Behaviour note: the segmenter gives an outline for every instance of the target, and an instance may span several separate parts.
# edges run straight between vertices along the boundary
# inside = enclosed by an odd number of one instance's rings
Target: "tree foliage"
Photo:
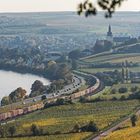
[[[10,104],[10,100],[9,96],[6,96],[2,98],[1,103],[2,106]]]
[[[73,131],[74,132],[76,133],[81,131],[79,130],[81,129],[79,124],[77,123],[75,126],[74,124]]]
[[[64,105],[65,104],[65,100],[62,98],[58,98],[56,102],[57,105]]]
[[[31,131],[33,135],[33,136],[37,136],[43,134],[43,130],[38,127],[38,126],[34,124],[33,123],[31,127]]]
[[[81,53],[79,49],[77,49],[72,51],[68,54],[70,59],[78,59],[80,57],[80,53]]]
[[[133,127],[137,126],[136,125],[137,117],[134,113],[134,115],[132,115],[130,119]]]
[[[12,127],[9,127],[8,131],[11,136],[15,136],[14,135],[16,132],[16,127],[14,126],[10,126]]]
[[[31,92],[29,96],[32,97],[33,97],[43,94],[43,91],[45,91],[45,87],[41,81],[37,80],[32,84],[31,91]]]
[[[92,121],[91,120],[87,126],[87,131],[92,132],[98,132],[99,130],[96,124]]]
[[[81,131],[86,132],[98,132],[99,130],[98,126],[96,125],[97,124],[92,121],[89,122],[89,123],[81,128]]]
[[[1,138],[5,137],[6,134],[5,129],[5,128],[1,126],[0,129],[0,134]]]
[[[18,88],[9,94],[9,97],[12,102],[16,102],[21,100],[22,99],[26,96],[26,90],[20,87]]]
[[[41,98],[41,100],[45,100],[47,98],[46,95],[43,95]]]
[[[121,87],[120,89],[119,87],[119,93],[125,93],[129,90],[125,87]]]
[[[108,18],[112,17],[112,14],[115,12],[116,8],[120,7],[121,5],[125,0],[97,0],[97,4],[92,2],[93,1],[87,0],[83,1],[85,2],[79,4],[78,6],[78,10],[77,12],[80,16],[83,12],[87,18],[88,16],[92,15],[96,15],[98,11],[98,8],[97,7],[98,6],[100,8],[104,11],[105,11],[105,17]],[[97,5],[97,6],[94,6],[96,5]]]
[[[37,80],[32,84],[31,90],[34,91],[32,92],[42,89],[44,85],[43,84],[41,81]]]

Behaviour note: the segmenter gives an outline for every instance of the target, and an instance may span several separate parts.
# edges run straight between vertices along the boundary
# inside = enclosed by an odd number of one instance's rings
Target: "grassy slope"
[[[112,123],[119,119],[123,116],[128,114],[132,112],[135,107],[139,105],[139,102],[135,100],[131,101],[113,101],[115,102],[110,101],[94,103],[90,103],[82,104],[79,103],[71,105],[67,105],[55,107],[50,108],[35,112],[21,117],[15,120],[14,125],[18,126],[17,127],[17,134],[31,134],[30,130],[30,126],[33,124],[37,124],[40,128],[43,128],[44,132],[54,133],[57,131],[61,131],[61,133],[68,132],[72,130],[75,124],[80,124],[81,126],[88,123],[91,120],[95,122],[100,129],[102,129],[108,126],[108,124]],[[90,135],[91,133],[86,134],[84,136]],[[73,136],[75,135],[70,134]],[[81,135],[81,133],[78,134]],[[12,125],[14,124],[9,124]]]
[[[140,61],[140,53],[130,53],[126,54],[106,54],[99,56],[101,55],[99,55],[82,60],[83,61],[89,63],[93,63],[91,64],[96,63],[121,63],[125,61],[126,59],[128,62],[139,63]],[[101,72],[112,71],[117,70],[121,71],[122,69],[118,67],[114,68],[116,67],[112,68],[88,68],[78,69],[83,72],[94,73]],[[138,72],[140,71],[140,67],[129,67],[129,70],[133,72]]]
[[[91,135],[91,133],[85,132],[81,133],[77,133],[71,134],[63,134],[57,135],[43,136],[29,137],[15,138],[4,138],[0,140],[30,140],[28,139],[33,140],[81,140],[85,138],[87,136]]]
[[[117,70],[121,71],[123,69],[121,68],[81,68],[83,69],[79,69],[79,71],[91,73],[91,74],[99,72],[104,72]],[[133,67],[129,68],[130,71],[135,72],[140,72],[140,67]]]
[[[139,62],[136,60],[140,60],[140,55],[139,57],[140,54],[138,53],[129,53],[127,54],[112,54],[100,56],[94,57],[92,57],[88,59],[83,60],[83,61],[91,63],[92,61],[92,63],[99,62],[108,62],[108,61],[113,63],[117,61],[116,60],[118,61],[116,62],[125,61],[125,59],[130,61],[131,60],[133,62]]]
[[[101,139],[102,140],[127,140],[125,139],[132,140],[139,140],[140,138],[140,117],[138,123],[137,121],[137,126],[136,127],[132,127],[130,121],[126,123],[124,125],[123,124],[121,128],[123,129],[119,130],[113,132],[106,137]]]
[[[120,84],[114,85],[111,87],[109,87],[109,86],[105,88],[105,89],[95,96],[92,96],[92,99],[94,99],[98,97],[101,97],[103,99],[112,99],[114,97],[118,98],[119,99],[120,99],[122,95],[126,97],[127,97],[131,94],[132,94],[131,88],[137,86],[138,88],[139,89],[140,89],[140,85],[138,84],[131,84],[127,83],[129,84]],[[119,88],[121,88],[122,87],[126,87],[128,90],[128,92],[124,93],[123,94],[118,92]],[[116,93],[115,94],[111,94],[111,90],[114,89],[116,90]]]

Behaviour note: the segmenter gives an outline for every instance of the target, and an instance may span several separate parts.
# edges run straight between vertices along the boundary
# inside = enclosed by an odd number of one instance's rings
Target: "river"
[[[8,71],[0,70],[0,99],[4,96],[5,96],[9,95],[12,91],[19,87],[20,87],[24,88],[27,92],[28,95],[30,92],[31,85],[32,85],[35,80],[39,80],[43,82],[43,84],[48,85],[50,83],[49,80],[46,79],[40,76],[35,75],[31,74],[21,74],[16,72]]]

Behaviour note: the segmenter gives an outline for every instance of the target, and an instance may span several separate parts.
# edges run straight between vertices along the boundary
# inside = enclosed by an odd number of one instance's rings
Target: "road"
[[[130,117],[127,117],[126,119],[116,125],[109,129],[101,133],[96,137],[91,140],[99,140],[103,137],[107,136],[108,135],[112,132],[116,130],[116,129],[120,127],[126,122],[130,120]],[[136,115],[140,115],[140,111],[139,109],[136,113]]]
[[[112,50],[117,51],[121,49],[126,48],[133,47],[135,45],[140,45],[140,43],[135,43],[133,44],[122,46],[114,49]]]
[[[30,103],[32,102],[41,100],[41,97],[44,95],[49,99],[50,98],[54,98],[60,96],[64,94],[70,94],[75,91],[75,90],[79,88],[83,85],[85,84],[85,82],[83,78],[75,75],[73,76],[73,80],[72,84],[66,85],[62,90],[58,90],[52,93],[48,94],[47,93],[39,96],[37,96],[33,98],[29,99],[31,98],[24,100],[24,102],[25,104]]]
[[[57,97],[64,94],[69,94],[71,93],[82,86],[83,85],[85,84],[85,80],[81,77],[79,76],[73,75],[73,80],[72,84],[67,85],[61,90],[57,90],[56,92],[48,94],[47,93],[45,94],[31,98],[26,99],[23,101],[25,105],[26,104],[30,103],[41,100],[41,97],[44,95],[49,99],[50,98]],[[9,104],[11,105],[1,106],[1,108],[8,107],[8,106],[12,108],[12,106],[19,105],[23,103],[21,102],[16,102],[18,103]]]

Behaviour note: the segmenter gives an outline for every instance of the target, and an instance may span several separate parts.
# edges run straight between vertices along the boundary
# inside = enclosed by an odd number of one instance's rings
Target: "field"
[[[20,135],[21,134],[26,135],[30,135],[31,133],[30,128],[32,124],[35,124],[41,128],[43,128],[44,132],[49,132],[50,134],[54,134],[55,132],[59,132],[62,134],[70,132],[77,123],[81,126],[82,126],[89,123],[90,121],[94,121],[96,123],[100,130],[103,129],[121,118],[129,114],[138,106],[139,106],[139,101],[135,100],[131,100],[133,101],[113,101],[115,102],[110,101],[93,103],[83,103],[85,104],[77,103],[69,105],[65,105],[61,106],[53,107],[32,113],[21,117],[16,119],[15,122],[9,123],[7,127],[10,125],[16,125],[17,129],[17,131],[16,135]],[[79,137],[82,135],[83,138],[87,137],[87,135],[91,135],[91,133],[87,133],[83,134],[79,133],[78,136]],[[71,136],[74,137],[75,134]]]
[[[123,96],[127,97],[131,94],[132,94],[131,88],[134,87],[138,87],[137,91],[138,90],[140,89],[140,85],[138,84],[131,84],[127,83],[129,84],[122,84],[112,85],[114,86],[110,87],[111,86],[105,87],[105,89],[100,92],[95,96],[96,95],[91,96],[91,99],[94,99],[100,97],[102,99],[112,99],[114,97],[118,99],[119,99]],[[118,92],[119,88],[122,88],[120,87],[125,87],[129,90],[125,93],[120,93]],[[111,92],[114,88],[116,91],[115,95],[114,93],[113,95]]]
[[[123,69],[121,68],[81,68],[83,69],[79,69],[79,71],[86,72],[93,74],[99,72],[105,72],[117,70],[120,71]],[[140,67],[129,67],[129,69],[128,67],[129,71],[134,72],[140,72]]]
[[[130,121],[122,125],[120,130],[115,131],[111,133],[107,136],[106,137],[101,139],[102,140],[127,140],[125,139],[132,140],[139,140],[140,138],[140,118],[139,116],[138,121],[136,127],[132,127]]]
[[[33,140],[81,140],[85,138],[85,137],[90,135],[93,133],[87,132],[82,132],[84,133],[79,133],[65,134],[56,135],[44,136],[29,137],[15,138],[4,138],[1,140],[30,140],[28,139]]]
[[[125,62],[127,60],[129,62],[135,63],[139,64],[140,60],[140,53],[136,53],[120,54],[114,54],[108,53],[110,54],[103,53],[102,54],[93,56],[86,59],[82,59],[81,64],[83,63],[88,64],[102,64],[106,63],[115,64]],[[107,67],[95,68],[83,68],[79,69],[79,71],[86,72],[93,74],[99,72],[105,72],[117,70],[120,71],[123,69],[120,67],[109,67],[105,66]],[[135,66],[131,67],[128,67],[129,71],[134,72],[140,72],[140,66]]]
[[[104,63],[102,62],[106,63],[104,62],[117,63],[121,63],[125,61],[126,59],[129,63],[130,62],[136,63],[140,61],[140,54],[138,53],[133,54],[135,53],[129,53],[127,54],[110,54],[99,56],[101,55],[94,57],[93,57],[83,60],[84,62],[93,63]]]
[[[107,62],[114,63],[121,63],[125,61],[123,60],[127,60],[128,62],[139,63],[140,61],[140,53],[139,55],[135,54],[137,55],[131,56],[120,58],[118,58],[107,61]]]

